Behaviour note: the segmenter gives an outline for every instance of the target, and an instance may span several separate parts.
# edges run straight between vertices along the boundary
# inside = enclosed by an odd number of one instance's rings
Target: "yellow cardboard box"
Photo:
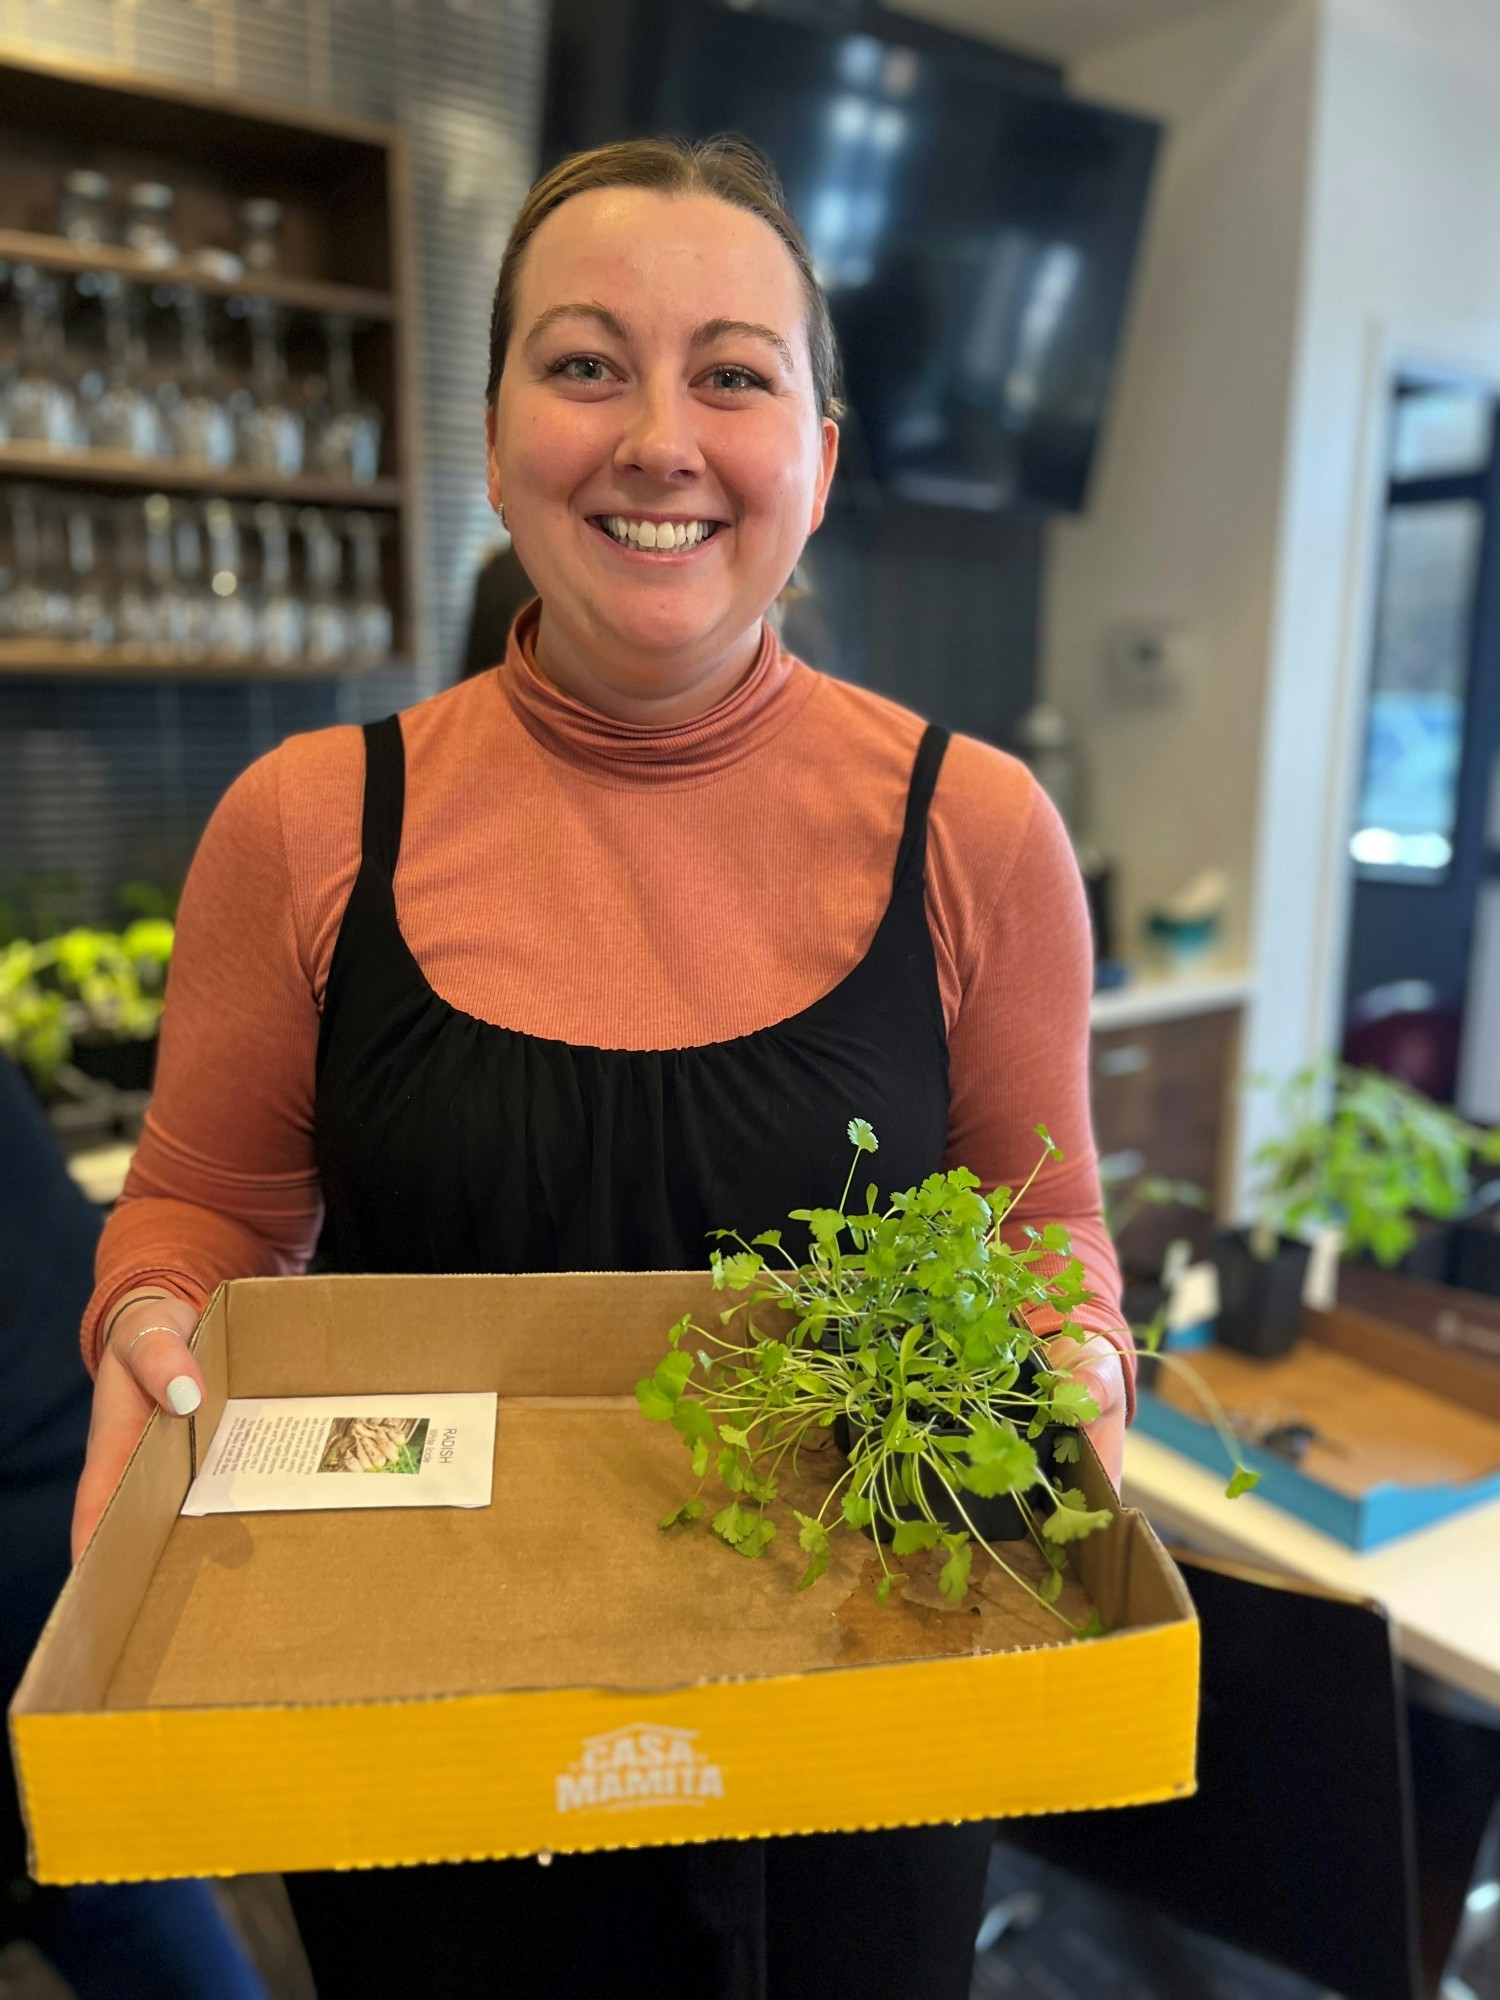
[[[793,1587],[804,1559],[783,1533],[760,1561],[741,1560],[702,1527],[663,1535],[656,1523],[690,1488],[687,1454],[673,1431],[640,1418],[631,1390],[680,1314],[722,1309],[705,1273],[251,1279],[220,1288],[195,1338],[209,1393],[191,1424],[155,1417],[43,1634],[10,1712],[34,1875],[49,1883],[425,1862],[968,1819],[1162,1800],[1193,1789],[1199,1635],[1185,1587],[1142,1518],[1120,1508],[1091,1454],[1075,1469],[1092,1505],[1110,1505],[1117,1522],[1076,1548],[1070,1602],[1098,1605],[1110,1636],[1074,1643],[997,1572],[955,1610],[907,1558],[908,1583],[877,1607],[874,1545],[843,1533],[827,1576],[803,1593]],[[490,1508],[178,1517],[199,1448],[211,1437],[226,1397],[497,1390],[495,1486]]]

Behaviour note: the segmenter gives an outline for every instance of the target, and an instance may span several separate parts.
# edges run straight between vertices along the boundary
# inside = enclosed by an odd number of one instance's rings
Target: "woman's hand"
[[[155,1407],[183,1418],[199,1407],[203,1394],[203,1378],[187,1344],[199,1318],[191,1306],[176,1298],[156,1296],[131,1300],[115,1313],[97,1373],[85,1463],[76,1498],[72,1531],[72,1551],[75,1562],[90,1538]]]
[[[1127,1407],[1124,1366],[1118,1346],[1103,1335],[1096,1335],[1083,1342],[1068,1334],[1048,1342],[1047,1353],[1050,1365],[1082,1382],[1100,1409],[1098,1417],[1084,1427],[1105,1470],[1118,1493],[1122,1479]]]

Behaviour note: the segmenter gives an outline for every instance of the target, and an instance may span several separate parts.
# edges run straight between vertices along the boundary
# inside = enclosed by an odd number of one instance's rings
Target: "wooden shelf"
[[[375,661],[317,664],[308,662],[276,663],[263,660],[181,655],[168,648],[88,645],[36,639],[0,639],[0,677],[69,677],[220,680],[228,682],[248,680],[329,680],[356,674],[407,670],[411,662],[395,656]]]
[[[402,505],[404,489],[401,479],[388,476],[367,484],[315,474],[287,478],[240,466],[219,468],[183,460],[146,458],[120,452],[60,448],[26,442],[0,442],[0,476],[88,485],[252,498],[360,508],[395,509]]]
[[[386,292],[281,274],[251,274],[232,280],[215,277],[188,261],[157,264],[125,246],[77,244],[63,237],[13,229],[0,229],[0,259],[68,272],[111,272],[143,283],[187,286],[214,296],[263,297],[288,308],[313,313],[338,313],[369,321],[390,321],[396,317],[395,300]]]

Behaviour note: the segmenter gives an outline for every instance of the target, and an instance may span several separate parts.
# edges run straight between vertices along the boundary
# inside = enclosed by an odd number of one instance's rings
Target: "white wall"
[[[1235,932],[1258,977],[1244,1045],[1248,1073],[1283,1075],[1337,1044],[1348,914],[1347,839],[1361,748],[1389,382],[1404,362],[1500,380],[1500,0],[1229,0],[1228,6],[1129,40],[1074,70],[1077,89],[1164,116],[1171,124],[1134,317],[1089,514],[1052,530],[1043,671],[1048,692],[1081,723],[1095,775],[1095,837],[1122,862],[1126,921],[1195,867],[1220,864],[1243,892]],[[1120,711],[1105,695],[1101,654],[1111,624],[1140,614],[1181,620],[1199,655],[1184,701],[1166,711]],[[1252,1097],[1241,1151],[1255,1144],[1272,1107]]]
[[[1252,950],[1262,980],[1246,1049],[1251,1067],[1281,1074],[1336,1042],[1347,926],[1347,847],[1367,676],[1386,396],[1392,371],[1402,360],[1436,364],[1500,381],[1500,7],[1495,0],[1324,0],[1308,238],[1261,782]]]
[[[1124,941],[1132,944],[1140,911],[1204,865],[1224,867],[1235,890],[1233,949],[1244,953],[1255,842],[1257,770],[1274,606],[1278,541],[1302,254],[1316,38],[1316,0],[1234,0],[1119,43],[1069,73],[1075,90],[1164,119],[1165,136],[1126,343],[1087,514],[1051,526],[1044,612],[1043,684],[1079,727],[1090,771],[1093,837],[1119,864]],[[1162,618],[1180,623],[1194,659],[1182,699],[1170,707],[1125,710],[1109,697],[1103,668],[1107,633],[1119,619]]]

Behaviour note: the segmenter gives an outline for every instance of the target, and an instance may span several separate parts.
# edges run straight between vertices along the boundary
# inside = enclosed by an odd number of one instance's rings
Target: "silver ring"
[[[180,1332],[175,1328],[163,1323],[156,1323],[141,1328],[131,1337],[120,1357],[123,1362],[128,1362],[129,1357],[137,1343],[149,1334],[159,1332],[167,1333],[182,1344],[186,1345]]]

